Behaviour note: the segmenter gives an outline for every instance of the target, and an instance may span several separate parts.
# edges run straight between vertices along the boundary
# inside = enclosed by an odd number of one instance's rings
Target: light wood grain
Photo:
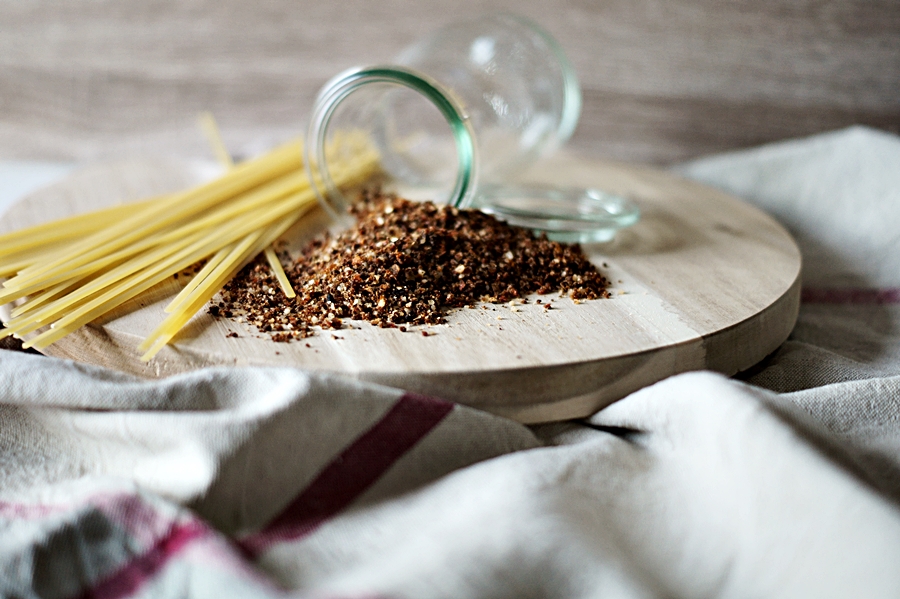
[[[660,171],[563,155],[531,172],[530,178],[547,183],[598,186],[633,198],[642,209],[642,220],[609,243],[584,246],[591,258],[613,282],[613,298],[580,303],[556,296],[549,312],[533,302],[517,307],[492,305],[452,312],[447,325],[428,327],[431,336],[355,323],[351,330],[327,332],[300,343],[275,343],[239,322],[200,315],[151,363],[140,363],[136,345],[164,318],[163,307],[181,287],[173,278],[108,316],[47,348],[47,353],[153,377],[164,376],[208,365],[281,365],[342,374],[452,399],[527,422],[581,417],[639,388],[681,371],[710,368],[729,374],[746,369],[772,351],[787,337],[796,319],[799,297],[800,254],[789,234],[769,216],[733,197]],[[95,167],[27,198],[4,215],[2,227],[9,229],[185,185],[195,171],[173,163],[135,161]]]
[[[544,25],[561,43],[573,60],[584,87],[584,116],[571,144],[588,155],[661,163],[860,123],[900,132],[900,3],[895,0],[779,0],[718,2],[714,0],[560,0],[483,0],[288,1],[191,0],[182,2],[93,0],[0,2],[0,158],[107,159],[126,154],[208,156],[208,150],[194,123],[197,113],[209,109],[217,115],[231,150],[243,156],[299,133],[316,90],[333,74],[355,64],[387,61],[406,45],[449,21],[492,10],[516,10]]]

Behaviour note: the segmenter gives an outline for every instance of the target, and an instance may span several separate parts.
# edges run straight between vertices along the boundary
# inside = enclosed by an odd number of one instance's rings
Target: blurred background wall
[[[584,113],[571,145],[584,153],[616,159],[664,164],[708,153],[863,123],[900,133],[900,0],[603,0],[453,0],[340,0],[186,0],[181,2],[89,0],[0,0],[0,159],[105,159],[129,154],[210,155],[196,122],[199,111],[211,110],[217,118],[228,144],[237,155],[253,153],[300,133],[314,94],[331,75],[349,66],[390,60],[400,49],[447,21],[487,11],[512,10],[536,20],[559,40],[576,66],[584,90]]]

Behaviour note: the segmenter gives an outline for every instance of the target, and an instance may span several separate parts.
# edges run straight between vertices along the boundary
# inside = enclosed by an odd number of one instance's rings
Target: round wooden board
[[[569,185],[592,185],[633,198],[643,211],[641,221],[606,244],[586,245],[584,249],[612,282],[612,298],[578,303],[554,294],[550,311],[532,301],[520,306],[494,305],[451,312],[448,324],[428,327],[429,336],[353,322],[353,329],[322,333],[302,342],[276,343],[240,322],[215,319],[204,312],[193,319],[172,344],[149,363],[140,362],[136,345],[164,318],[163,307],[181,286],[173,279],[130,302],[116,312],[47,348],[46,353],[150,377],[160,377],[213,365],[270,365],[337,373],[450,399],[527,423],[583,417],[633,391],[674,374],[707,368],[730,375],[752,366],[784,341],[795,323],[799,302],[800,253],[794,241],[776,221],[756,208],[716,190],[649,168],[593,161],[562,154],[528,175],[536,181]],[[197,168],[159,161],[134,161],[90,167],[21,201],[2,216],[2,229],[11,230],[114,203],[179,189],[199,179]]]

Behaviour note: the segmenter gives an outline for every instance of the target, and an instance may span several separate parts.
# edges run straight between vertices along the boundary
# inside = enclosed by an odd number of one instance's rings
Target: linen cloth
[[[805,290],[798,323],[788,342],[754,369],[731,379],[709,372],[682,374],[641,390],[582,421],[528,427],[465,407],[397,390],[284,368],[209,369],[153,382],[79,364],[14,352],[0,352],[0,597],[624,597],[900,597],[900,257],[900,137],[867,128],[853,129],[703,159],[678,167],[679,173],[723,188],[770,211],[792,231],[803,249]]]

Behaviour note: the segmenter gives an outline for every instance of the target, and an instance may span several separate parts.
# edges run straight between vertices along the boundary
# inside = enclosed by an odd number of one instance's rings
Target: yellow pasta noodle
[[[301,144],[295,140],[257,158],[233,166],[211,117],[204,117],[208,136],[226,172],[218,178],[182,192],[113,207],[44,224],[0,236],[0,275],[9,277],[0,288],[0,303],[20,301],[12,310],[0,336],[34,334],[23,346],[41,349],[197,263],[207,261],[166,308],[168,314],[140,347],[144,359],[152,359],[240,268],[262,252],[287,297],[295,295],[272,244],[316,203],[315,195],[302,166]],[[367,140],[351,134],[335,141],[340,144],[331,173],[337,185],[358,185],[377,170],[377,154]]]
[[[232,168],[234,165],[232,157],[223,141],[220,131],[212,114],[207,111],[200,116],[200,125],[206,135],[212,149],[220,163],[226,168]],[[276,254],[274,248],[270,246],[263,251],[269,265],[287,298],[294,298],[296,294],[292,287]],[[179,303],[180,296],[173,304],[166,308],[166,312],[172,312]]]

